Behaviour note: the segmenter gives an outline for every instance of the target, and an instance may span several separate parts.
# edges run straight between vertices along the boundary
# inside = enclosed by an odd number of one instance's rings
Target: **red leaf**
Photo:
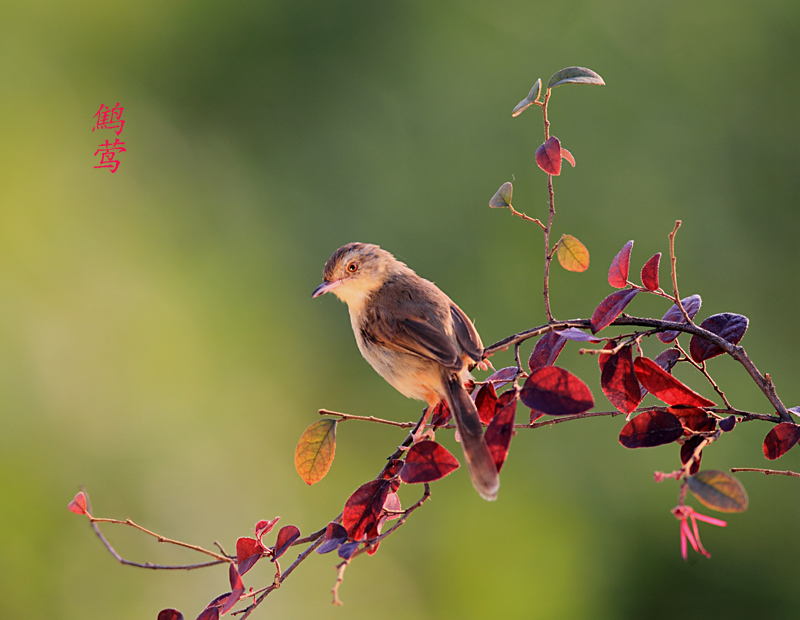
[[[679,419],[687,434],[707,432],[713,432],[716,428],[716,419],[708,415],[705,410],[697,407],[673,406],[668,410]]]
[[[643,386],[656,397],[670,405],[685,405],[699,407],[711,407],[715,404],[694,391],[665,371],[652,360],[641,356],[634,361],[634,367],[637,377]]]
[[[575,167],[576,163],[574,156],[567,149],[562,147],[561,150],[561,154],[563,159],[565,159],[570,163],[572,167]]]
[[[525,382],[520,394],[520,398],[527,407],[552,415],[565,415],[581,413],[586,411],[594,406],[593,398],[589,389],[583,381],[565,369],[554,366],[546,366],[532,373]]]
[[[343,526],[337,523],[331,522],[327,526],[323,543],[317,548],[316,552],[319,554],[329,553],[337,548],[347,540],[347,531]]]
[[[451,416],[451,413],[445,400],[441,400],[435,405],[431,414],[431,426],[435,428],[446,425]]]
[[[475,403],[481,422],[488,424],[495,415],[495,406],[497,401],[497,397],[495,389],[492,383],[488,382],[482,385],[475,394]]]
[[[404,466],[400,473],[400,477],[403,482],[411,484],[416,483],[431,482],[442,478],[461,466],[456,458],[445,448],[436,442],[427,440],[416,443],[408,450]]]
[[[184,620],[184,617],[182,613],[175,609],[165,609],[160,611],[157,617],[157,620]]]
[[[343,512],[342,524],[346,528],[349,538],[358,541],[378,523],[386,497],[390,491],[390,483],[381,479],[375,479],[362,485],[347,499]]]
[[[659,287],[659,268],[661,253],[659,252],[652,257],[646,262],[641,271],[641,280],[644,287],[651,291],[656,291]]]
[[[636,295],[640,289],[631,288],[614,292],[604,299],[597,307],[594,311],[591,318],[591,329],[593,333],[596,333],[612,323]]]
[[[496,468],[499,474],[506,459],[511,439],[514,433],[514,422],[518,396],[518,391],[513,388],[500,395],[497,401],[495,414],[485,433],[484,438],[493,458]]]
[[[631,419],[623,428],[619,437],[619,442],[626,448],[632,448],[652,447],[672,443],[683,435],[683,427],[678,419],[673,415],[664,411],[650,411],[638,415]]]
[[[800,440],[800,426],[790,422],[782,422],[769,431],[765,439],[763,445],[763,452],[766,458],[770,460],[774,460],[782,456]]]
[[[383,479],[388,480],[393,478],[398,475],[404,464],[403,460],[399,459],[394,459],[385,469],[382,475]]]
[[[731,313],[720,313],[709,317],[701,323],[700,327],[713,333],[734,345],[738,344],[746,332],[749,322],[748,318],[742,315]],[[690,341],[690,354],[693,360],[699,363],[717,356],[723,354],[724,350],[716,344],[708,341],[697,335],[693,335]]]
[[[76,514],[81,515],[88,515],[87,504],[86,498],[84,492],[81,491],[76,494],[72,500],[68,505],[68,510]]]
[[[255,527],[255,535],[259,542],[261,542],[264,535],[270,532],[276,524],[281,517],[276,517],[272,520],[262,520],[257,523]]]
[[[628,283],[630,260],[630,256],[634,240],[629,240],[614,258],[611,263],[608,274],[608,281],[611,286],[617,288],[625,288]]]
[[[687,439],[680,449],[680,459],[682,464],[685,465],[693,456],[694,452],[703,440],[702,436],[697,435]],[[689,469],[689,475],[695,475],[699,470],[702,458],[702,451]]]
[[[681,304],[690,318],[694,318],[701,306],[702,302],[700,295],[693,295],[680,300]],[[677,304],[675,304],[662,316],[662,321],[685,323],[686,322]],[[679,335],[680,331],[670,330],[669,331],[659,332],[656,336],[664,343],[670,343]]]
[[[285,553],[295,540],[297,540],[300,536],[300,531],[295,525],[288,525],[283,527],[282,527],[277,536],[272,559],[273,562]]]
[[[238,570],[240,575],[244,575],[261,557],[265,550],[263,546],[258,540],[247,537],[238,538],[236,545],[237,561]]]
[[[219,620],[219,609],[216,605],[212,607],[208,607],[198,616],[196,620]],[[226,593],[225,597],[229,596]]]
[[[643,397],[643,393],[633,367],[631,345],[624,347],[614,354],[608,355],[599,354],[599,363],[601,374],[601,386],[604,393],[611,403],[622,413],[629,414],[637,408]],[[610,350],[615,347],[614,343],[608,343],[605,348]]]
[[[532,352],[528,362],[529,367],[532,372],[537,370],[545,366],[549,366],[553,364],[564,347],[566,343],[567,339],[562,337],[558,332],[550,331],[543,335],[537,342]]]
[[[241,577],[238,572],[235,565],[231,564],[229,568],[229,577],[231,585],[231,591],[224,603],[219,609],[219,613],[222,615],[228,611],[240,600],[241,596],[244,592],[244,586]]]
[[[560,175],[561,169],[562,149],[559,141],[555,136],[551,136],[548,140],[537,148],[535,155],[537,165],[545,172],[552,175]]]

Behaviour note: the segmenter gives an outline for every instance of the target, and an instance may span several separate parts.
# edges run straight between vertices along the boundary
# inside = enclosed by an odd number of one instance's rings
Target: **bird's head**
[[[353,242],[345,245],[336,250],[327,262],[323,271],[323,282],[314,290],[312,297],[317,297],[328,292],[332,292],[352,308],[359,308],[369,295],[381,287],[392,274],[408,269],[405,265],[377,245]]]

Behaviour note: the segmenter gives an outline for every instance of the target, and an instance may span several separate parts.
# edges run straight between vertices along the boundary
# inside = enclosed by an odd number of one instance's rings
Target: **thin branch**
[[[779,475],[795,477],[800,477],[800,473],[795,472],[788,470],[782,470],[784,471],[756,468],[731,468],[730,471],[733,472],[755,472],[762,473],[766,475]]]
[[[355,420],[373,422],[403,428],[412,428],[419,423],[411,422],[401,422],[383,419],[372,416],[365,416],[355,415],[337,412],[325,409],[319,409],[318,414],[324,416],[328,415],[340,417],[342,421],[349,420]]]

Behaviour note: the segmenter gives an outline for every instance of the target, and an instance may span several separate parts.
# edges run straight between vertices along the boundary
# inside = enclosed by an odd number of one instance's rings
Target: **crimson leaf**
[[[520,393],[520,398],[526,406],[550,415],[567,415],[585,412],[594,406],[594,401],[589,389],[583,381],[565,369],[554,366],[546,366],[532,373],[525,382]]]

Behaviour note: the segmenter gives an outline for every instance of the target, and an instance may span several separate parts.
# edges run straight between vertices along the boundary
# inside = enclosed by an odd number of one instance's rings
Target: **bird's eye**
[[[359,267],[358,263],[354,262],[352,262],[347,265],[347,271],[351,273],[355,273],[358,269]]]

